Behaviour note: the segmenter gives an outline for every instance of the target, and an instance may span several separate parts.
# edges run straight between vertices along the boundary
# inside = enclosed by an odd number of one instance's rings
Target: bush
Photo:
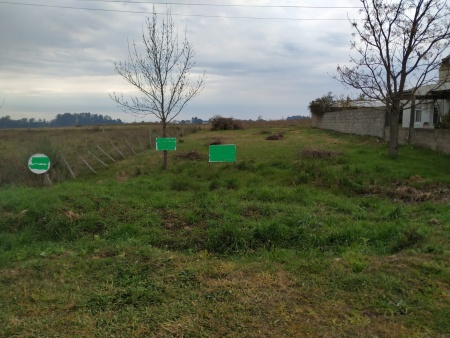
[[[214,116],[210,121],[212,126],[211,130],[213,131],[224,130],[238,130],[243,129],[242,122],[238,120],[236,120],[232,118],[226,118],[219,116]]]
[[[449,113],[445,115],[442,117],[442,121],[438,122],[438,124],[436,126],[437,129],[450,129],[450,111],[449,109]]]
[[[333,106],[334,101],[334,97],[330,91],[329,93],[325,95],[320,98],[314,100],[309,103],[308,108],[310,110],[311,114],[316,115],[320,117],[324,115],[325,113],[330,111]]]

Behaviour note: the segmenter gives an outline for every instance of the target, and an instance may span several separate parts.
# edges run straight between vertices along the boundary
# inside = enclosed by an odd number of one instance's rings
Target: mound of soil
[[[190,151],[190,152],[183,153],[179,153],[174,156],[176,158],[184,159],[189,160],[199,160],[200,158],[200,156],[198,152],[194,151]]]
[[[212,142],[208,144],[210,145],[219,145],[223,144],[223,141],[221,139],[217,139]]]
[[[283,135],[280,133],[278,134],[276,134],[268,136],[266,139],[267,140],[273,141],[274,140],[279,140],[283,139]]]

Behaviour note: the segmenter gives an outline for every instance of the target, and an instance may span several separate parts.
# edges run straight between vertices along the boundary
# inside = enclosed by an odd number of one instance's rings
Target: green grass
[[[422,149],[401,146],[399,159],[387,157],[387,144],[375,139],[322,131],[293,125],[275,126],[266,125],[239,131],[213,132],[205,130],[183,136],[175,152],[170,152],[168,170],[162,171],[162,154],[150,149],[114,164],[95,175],[87,173],[81,177],[48,187],[0,187],[0,337],[47,336],[201,337],[244,336],[381,336],[398,337],[443,336],[450,334],[448,319],[450,315],[450,207],[449,157]],[[237,145],[237,164],[207,164],[208,144],[217,139]],[[265,141],[267,134],[283,132],[283,140]],[[308,148],[331,156],[305,156]],[[199,160],[190,160],[182,154],[198,152]]]

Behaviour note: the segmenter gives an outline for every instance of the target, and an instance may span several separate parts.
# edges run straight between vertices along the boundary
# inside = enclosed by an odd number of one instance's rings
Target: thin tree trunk
[[[415,97],[412,97],[411,102],[411,106],[410,117],[408,133],[408,144],[411,144],[412,132],[413,128],[414,128],[415,110]]]
[[[163,153],[163,169],[166,170],[167,168],[167,154],[168,154],[167,150],[164,150]]]
[[[168,152],[169,151],[165,150],[163,152],[163,169],[166,170],[167,168],[167,158]],[[166,122],[164,121],[162,121],[163,127],[162,125],[163,131],[163,137],[166,138],[167,136]]]
[[[398,109],[393,109],[391,112],[390,130],[389,145],[389,156],[394,158],[398,156],[398,141],[399,125],[398,120],[399,122],[399,114]]]

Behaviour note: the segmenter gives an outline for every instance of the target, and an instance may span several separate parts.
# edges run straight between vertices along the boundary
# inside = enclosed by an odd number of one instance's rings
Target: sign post
[[[48,185],[52,185],[49,177],[47,173],[50,168],[50,158],[44,154],[38,153],[31,156],[28,161],[28,166],[31,172],[32,172],[36,174],[44,174],[44,184]]]

